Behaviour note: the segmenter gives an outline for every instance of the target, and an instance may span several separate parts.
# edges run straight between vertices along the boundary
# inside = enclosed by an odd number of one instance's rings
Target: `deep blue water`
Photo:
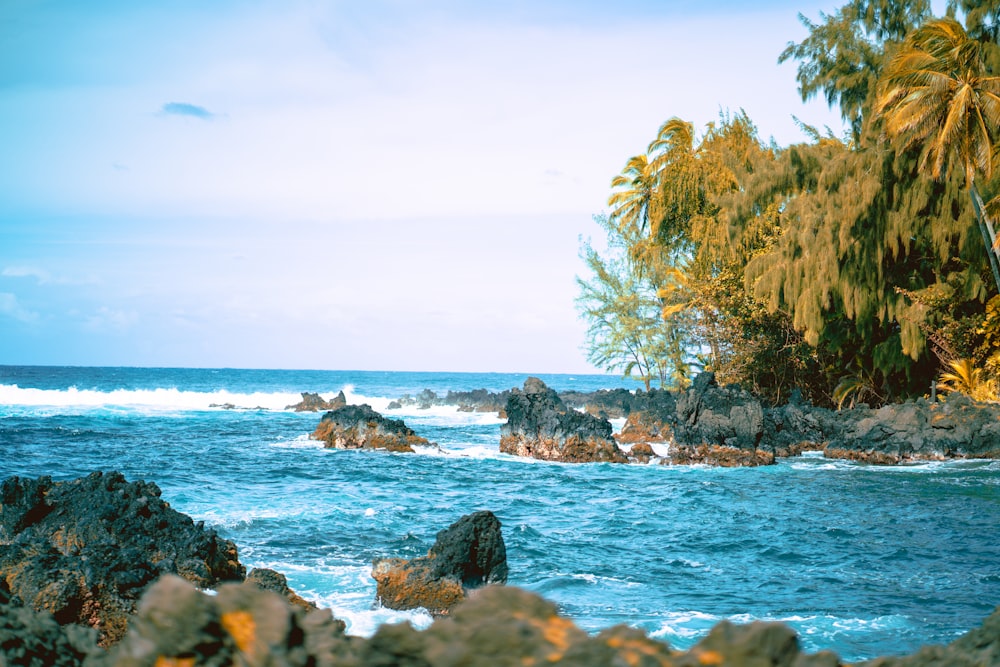
[[[848,660],[911,652],[924,643],[946,643],[979,623],[1000,601],[1000,462],[966,461],[882,468],[807,456],[756,469],[556,464],[519,459],[498,453],[500,421],[494,415],[459,413],[452,408],[385,410],[389,400],[406,393],[520,386],[525,375],[186,369],[0,367],[0,477],[49,475],[66,480],[97,470],[122,470],[129,479],[155,480],[173,507],[211,525],[236,542],[245,565],[271,567],[288,575],[291,586],[346,620],[354,634],[369,634],[381,622],[409,619],[419,626],[430,622],[426,614],[376,609],[369,562],[375,557],[424,555],[439,531],[467,512],[489,508],[502,520],[512,583],[546,596],[586,630],[627,622],[682,649],[694,643],[718,620],[782,620],[797,630],[805,650],[832,649]],[[353,402],[367,402],[441,445],[445,453],[408,455],[322,449],[308,438],[320,415],[285,411],[306,390],[330,397],[343,388]],[[615,377],[540,376],[556,389],[590,390],[622,385]],[[246,410],[210,408],[212,404],[232,403]]]

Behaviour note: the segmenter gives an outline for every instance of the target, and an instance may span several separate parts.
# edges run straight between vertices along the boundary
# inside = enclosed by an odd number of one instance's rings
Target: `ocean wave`
[[[59,390],[24,388],[14,385],[0,385],[0,404],[7,406],[19,406],[49,408],[75,408],[79,409],[120,408],[167,411],[217,410],[226,408],[280,410],[301,400],[300,394],[284,392],[265,392],[239,393],[222,390],[211,392],[188,391],[171,388],[102,391],[72,387]]]

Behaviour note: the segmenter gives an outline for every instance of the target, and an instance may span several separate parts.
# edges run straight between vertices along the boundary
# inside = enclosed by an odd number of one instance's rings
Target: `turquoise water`
[[[519,387],[525,375],[154,369],[0,368],[0,477],[49,475],[66,480],[97,470],[122,470],[128,478],[156,481],[173,507],[214,526],[237,544],[244,564],[279,569],[299,592],[334,610],[354,634],[370,634],[379,623],[407,619],[421,627],[431,620],[421,612],[396,612],[375,607],[370,562],[375,557],[424,555],[438,531],[467,512],[489,508],[502,520],[512,584],[540,593],[587,630],[626,622],[682,649],[693,644],[718,620],[781,620],[796,629],[806,650],[832,649],[848,660],[910,652],[924,643],[946,643],[979,623],[1000,601],[1000,462],[960,461],[889,468],[802,457],[757,469],[555,464],[514,458],[497,452],[501,421],[491,414],[460,413],[449,407],[385,411],[388,401],[405,393]],[[440,444],[444,452],[411,455],[325,450],[308,438],[320,415],[284,411],[304,390],[330,397],[342,388],[353,402],[367,402]],[[622,384],[604,376],[542,376],[553,388],[586,391]],[[212,404],[232,403],[247,410],[209,408]]]

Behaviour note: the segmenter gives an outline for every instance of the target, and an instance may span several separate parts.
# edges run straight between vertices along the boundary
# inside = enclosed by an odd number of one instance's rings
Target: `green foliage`
[[[975,400],[984,401],[997,399],[997,386],[995,380],[987,376],[983,369],[977,367],[974,361],[967,358],[953,360],[947,364],[948,370],[940,375],[938,382],[938,389],[946,393],[956,392],[962,393]]]
[[[608,253],[603,257],[588,243],[583,244],[582,254],[592,274],[589,280],[577,279],[580,293],[577,299],[578,308],[588,325],[587,338],[588,361],[608,371],[620,371],[625,376],[641,381],[648,391],[655,380],[661,386],[685,386],[689,373],[688,355],[684,346],[686,318],[682,312],[663,318],[664,301],[657,295],[672,279],[673,273],[651,265],[639,267],[630,251],[641,244],[639,228],[629,222],[598,216],[594,219],[607,233]]]
[[[726,114],[699,133],[691,123],[673,117],[663,124],[644,154],[631,158],[612,184],[610,228],[618,232],[624,265],[599,265],[621,277],[604,301],[626,303],[619,294],[631,290],[643,305],[631,304],[620,311],[653,313],[657,299],[675,350],[690,350],[724,382],[738,382],[778,402],[795,387],[815,402],[844,406],[859,402],[878,403],[926,394],[941,365],[968,356],[988,378],[1000,376],[1000,300],[982,308],[993,292],[990,271],[1000,291],[1000,250],[987,212],[1000,213],[1000,196],[984,207],[979,192],[990,197],[1000,192],[1000,180],[992,173],[993,149],[1000,126],[1000,1],[951,0],[949,12],[965,17],[965,29],[953,18],[931,20],[928,0],[900,3],[889,0],[853,0],[816,22],[800,17],[810,33],[801,43],[788,45],[779,60],[797,60],[799,89],[805,100],[821,92],[850,125],[849,139],[803,127],[812,141],[783,148],[762,143],[746,113]],[[612,345],[599,358],[606,361],[627,348],[621,337],[591,335]],[[608,285],[594,258],[587,256],[596,275]],[[627,330],[643,329],[629,320]]]
[[[839,106],[843,118],[850,126],[854,139],[859,139],[871,108],[875,86],[887,53],[913,29],[930,15],[929,1],[899,2],[892,0],[852,0],[830,16],[820,12],[820,23],[815,23],[800,14],[799,19],[809,31],[809,36],[800,43],[790,43],[779,57],[779,63],[794,59],[800,63],[797,75],[800,93],[804,102],[822,91],[830,107]]]

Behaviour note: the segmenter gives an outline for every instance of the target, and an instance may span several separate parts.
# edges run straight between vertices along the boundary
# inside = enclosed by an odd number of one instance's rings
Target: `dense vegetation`
[[[930,393],[932,380],[943,379],[942,389],[963,390],[971,382],[992,398],[1000,371],[1000,276],[990,213],[996,211],[1000,180],[992,173],[1000,117],[1000,0],[951,0],[946,18],[932,17],[928,1],[854,0],[816,22],[800,16],[810,33],[801,43],[789,43],[779,60],[798,62],[797,80],[803,100],[819,94],[840,111],[848,129],[842,138],[803,125],[811,141],[782,148],[762,141],[746,113],[725,114],[701,130],[679,118],[666,120],[644,153],[631,157],[611,185],[610,214],[597,220],[608,235],[610,249],[603,257],[588,245],[583,252],[593,275],[581,283],[580,309],[589,324],[589,358],[599,366],[666,386],[682,386],[696,369],[713,369],[721,382],[736,382],[778,403],[796,388],[817,404],[882,403]]]

